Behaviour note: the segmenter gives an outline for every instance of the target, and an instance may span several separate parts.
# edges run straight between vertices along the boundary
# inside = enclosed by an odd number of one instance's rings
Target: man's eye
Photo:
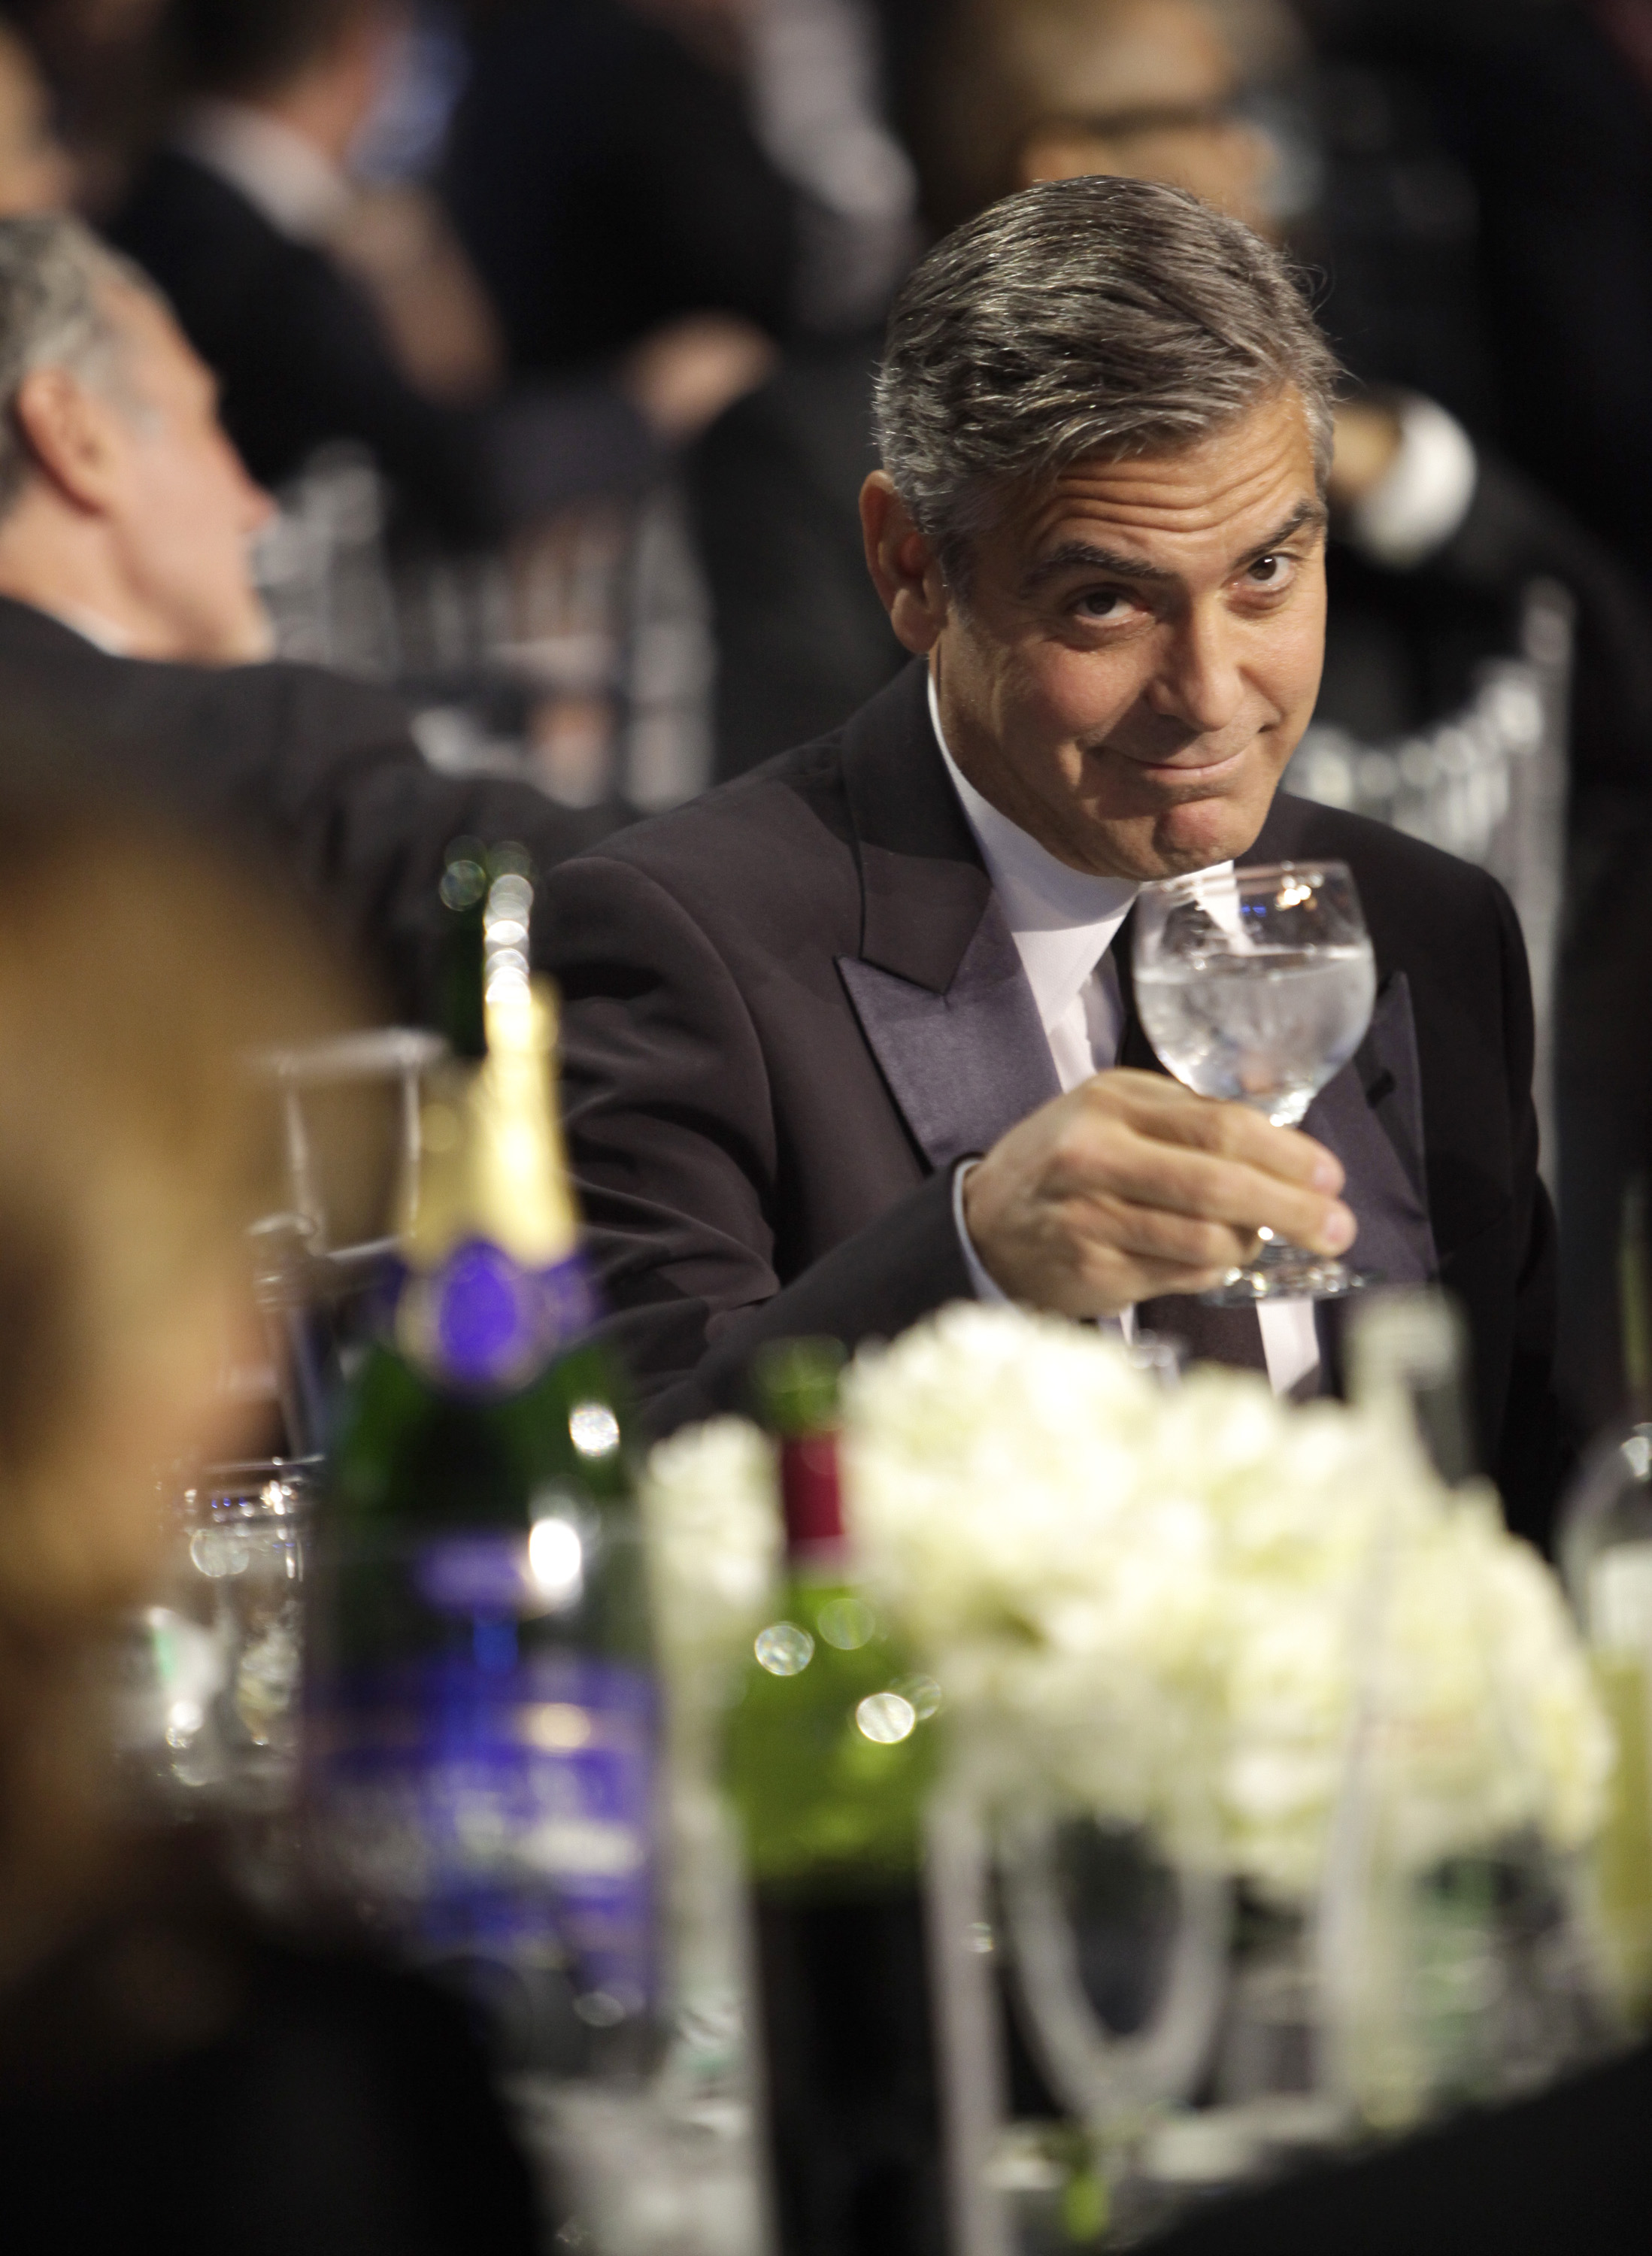
[[[1092,589],[1086,591],[1077,599],[1075,609],[1077,616],[1090,622],[1112,623],[1124,619],[1133,607],[1131,597],[1120,589]]]
[[[1288,582],[1294,560],[1284,554],[1269,554],[1254,560],[1248,568],[1246,577],[1252,584],[1265,588],[1278,588]]]

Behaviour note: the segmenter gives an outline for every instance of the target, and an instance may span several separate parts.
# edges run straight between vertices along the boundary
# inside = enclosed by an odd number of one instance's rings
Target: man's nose
[[[1195,606],[1173,625],[1164,645],[1161,661],[1147,693],[1151,709],[1204,734],[1214,733],[1231,724],[1240,713],[1245,696],[1237,635],[1219,610]]]

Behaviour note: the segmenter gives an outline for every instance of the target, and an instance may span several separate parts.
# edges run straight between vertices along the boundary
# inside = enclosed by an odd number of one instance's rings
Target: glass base
[[[1204,1304],[1222,1307],[1246,1307],[1269,1301],[1342,1299],[1381,1281],[1376,1273],[1353,1269],[1334,1257],[1321,1256],[1278,1240],[1266,1244],[1254,1262],[1230,1273],[1221,1285],[1198,1296]]]

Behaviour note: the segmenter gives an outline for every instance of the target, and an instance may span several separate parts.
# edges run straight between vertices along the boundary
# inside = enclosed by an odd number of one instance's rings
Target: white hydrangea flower
[[[1011,1308],[959,1304],[852,1364],[844,1392],[846,1494],[865,1575],[943,1685],[959,1745],[985,1793],[1054,1792],[1112,1817],[1154,1822],[1187,1853],[1213,1857],[1281,1892],[1312,1886],[1357,1740],[1380,1787],[1382,1821],[1401,1855],[1421,1863],[1532,1826],[1563,1850],[1582,1844],[1599,1821],[1612,1745],[1555,1579],[1529,1549],[1506,1533],[1494,1502],[1447,1493],[1406,1431],[1332,1403],[1289,1406],[1253,1375],[1203,1367],[1166,1392],[1104,1334]],[[718,1687],[752,1632],[774,1573],[779,1544],[773,1451],[752,1428],[724,1419],[663,1445],[652,1460],[647,1500],[673,1691],[709,1724]]]

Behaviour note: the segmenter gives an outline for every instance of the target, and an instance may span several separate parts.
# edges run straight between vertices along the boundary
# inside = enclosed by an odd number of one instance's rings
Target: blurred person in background
[[[124,192],[133,162],[165,116],[170,77],[160,29],[170,0],[5,0],[0,9],[42,67],[53,97],[58,127],[74,165],[77,205],[90,215],[106,215]]]
[[[0,828],[0,2175],[16,2245],[76,2252],[161,2245],[204,2256],[460,2256],[535,2248],[534,2199],[459,2006],[369,1960],[276,1931],[239,1900],[208,1827],[164,1828],[111,1775],[107,1648],[126,1611],[152,1600],[177,1536],[167,1494],[181,1467],[237,1456],[255,1438],[222,1374],[258,1352],[244,1230],[285,1199],[275,1107],[242,1065],[249,1049],[313,1039],[357,1021],[357,999],[342,991],[291,908],[229,860],[186,845],[124,806],[73,807],[51,797],[9,802]]]
[[[446,168],[446,192],[458,229],[501,317],[514,370],[564,372],[630,349],[662,323],[702,310],[737,315],[778,339],[792,328],[801,241],[799,195],[760,145],[747,111],[744,20],[760,0],[505,0],[475,7],[471,76],[455,116]]]
[[[1463,282],[1453,314],[1472,324],[1480,351],[1479,381],[1504,448],[1552,487],[1652,592],[1652,22],[1648,0],[1557,0],[1521,6],[1477,0],[1430,8],[1417,0],[1340,0],[1321,10],[1342,102],[1361,145],[1345,159],[1364,220],[1357,314],[1370,327],[1410,315],[1404,279],[1458,210]],[[1563,1210],[1563,1378],[1591,1425],[1620,1415],[1627,1391],[1616,1260],[1635,1181],[1652,1178],[1652,1050],[1639,1032],[1652,1022],[1652,784],[1627,730],[1620,757],[1573,778],[1569,924],[1556,1055]],[[1425,347],[1451,333],[1431,301]],[[1402,194],[1408,182],[1432,186],[1423,198]]]
[[[247,474],[216,418],[213,381],[149,282],[70,218],[0,219],[0,783],[40,778],[67,790],[114,785],[208,828],[232,831],[300,884],[345,947],[378,972],[398,1012],[415,1019],[435,1014],[437,885],[447,842],[457,834],[522,840],[544,869],[611,824],[612,810],[572,814],[524,782],[439,777],[424,764],[398,701],[377,687],[310,666],[266,662],[271,632],[249,571],[248,546],[272,505]]]
[[[328,232],[349,215],[349,152],[372,109],[404,11],[391,0],[174,0],[166,32],[187,98],[166,143],[152,156],[110,225],[111,237],[163,286],[187,336],[222,384],[224,422],[255,476],[272,485],[288,480],[328,441],[353,439],[370,448],[407,515],[451,546],[486,545],[584,495],[631,490],[660,469],[670,451],[766,371],[769,348],[748,324],[700,319],[639,340],[629,359],[611,369],[586,353],[579,374],[464,405],[435,397],[408,372],[371,298],[328,248]]]
[[[1464,708],[1479,664],[1515,647],[1521,596],[1534,576],[1557,577],[1580,599],[1580,641],[1571,717],[1573,768],[1584,776],[1652,770],[1652,611],[1612,555],[1558,504],[1468,434],[1435,400],[1377,386],[1338,403],[1325,673],[1317,716],[1372,744],[1397,738]],[[961,0],[936,47],[916,128],[927,210],[943,229],[1021,186],[1094,173],[1164,180],[1277,236],[1280,151],[1242,108],[1246,88],[1292,68],[1303,53],[1296,21],[1270,0]],[[697,516],[713,594],[719,654],[717,772],[727,776],[834,724],[897,671],[903,659],[863,568],[854,500],[872,459],[870,409],[874,349],[798,359],[713,427],[694,458]]]
[[[56,130],[49,91],[28,45],[17,32],[0,19],[0,217],[25,213],[62,209],[71,202],[78,183],[76,167]]]

